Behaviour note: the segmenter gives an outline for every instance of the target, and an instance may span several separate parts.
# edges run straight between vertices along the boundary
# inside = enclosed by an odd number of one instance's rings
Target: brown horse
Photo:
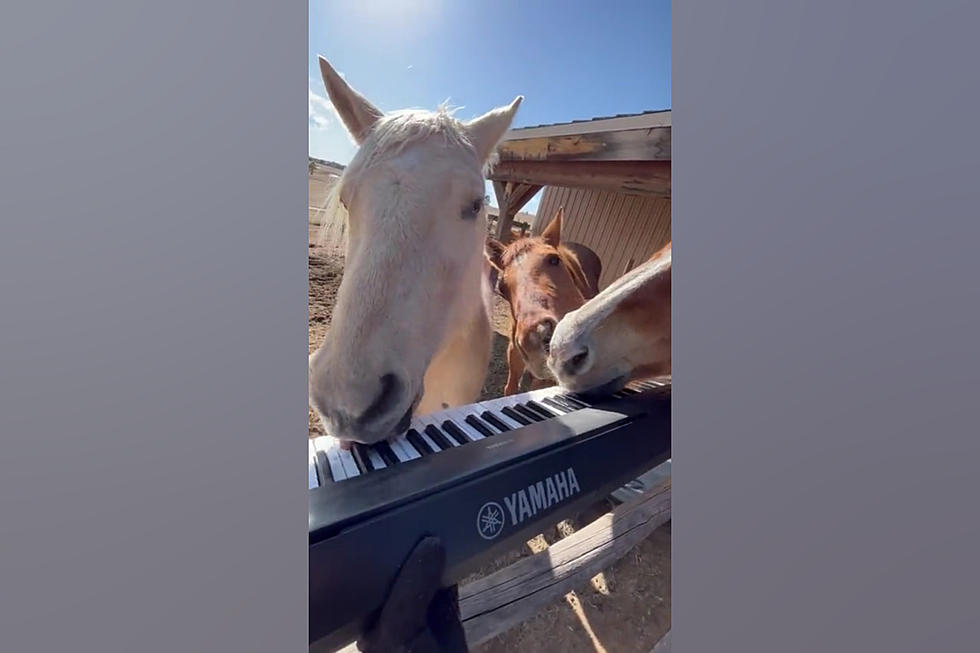
[[[614,392],[633,379],[667,375],[671,372],[671,245],[669,242],[645,263],[620,278],[577,310],[567,313],[557,326],[552,337],[548,367],[562,386],[576,392]]]
[[[512,394],[518,391],[519,381],[526,367],[534,378],[531,387],[540,387],[547,384],[551,377],[546,364],[552,334],[557,324],[566,313],[578,308],[597,294],[601,263],[594,251],[581,244],[561,241],[561,225],[564,209],[560,207],[541,236],[520,238],[506,246],[493,239],[487,240],[487,255],[491,265],[498,270],[498,291],[510,304],[512,325],[508,350],[508,379],[503,393]]]

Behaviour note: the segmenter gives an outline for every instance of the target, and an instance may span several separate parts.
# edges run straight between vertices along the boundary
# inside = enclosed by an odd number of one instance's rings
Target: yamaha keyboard
[[[383,602],[396,573],[415,544],[427,534],[441,538],[446,550],[445,585],[456,583],[501,552],[540,532],[542,528],[574,515],[642,473],[670,458],[670,381],[635,382],[615,394],[598,398],[568,393],[556,386],[467,405],[413,418],[409,430],[387,442],[344,449],[329,435],[309,440],[309,641],[311,651],[333,651],[355,640]]]

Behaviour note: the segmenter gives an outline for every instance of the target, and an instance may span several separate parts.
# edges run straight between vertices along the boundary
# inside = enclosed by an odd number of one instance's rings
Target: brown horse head
[[[498,273],[498,291],[509,303],[512,316],[511,348],[516,349],[520,357],[509,356],[511,370],[506,393],[514,392],[522,370],[514,370],[515,364],[521,362],[538,380],[551,377],[546,364],[551,337],[557,324],[565,314],[578,308],[597,293],[601,264],[596,254],[590,249],[577,243],[562,243],[561,238],[561,224],[564,209],[560,208],[541,236],[520,238],[505,246],[492,238],[487,241],[487,257]]]

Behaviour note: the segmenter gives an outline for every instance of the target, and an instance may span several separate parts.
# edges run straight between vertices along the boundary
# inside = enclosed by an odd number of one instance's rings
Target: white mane
[[[398,154],[407,145],[433,136],[442,135],[447,147],[461,148],[476,153],[465,126],[452,115],[460,108],[451,108],[444,102],[434,111],[415,109],[400,110],[386,114],[377,122],[366,137],[354,158],[331,188],[322,214],[318,240],[319,246],[330,247],[346,252],[348,241],[347,235],[348,211],[340,200],[343,185],[348,176],[359,170],[366,170]],[[496,162],[495,154],[484,166],[484,174]]]

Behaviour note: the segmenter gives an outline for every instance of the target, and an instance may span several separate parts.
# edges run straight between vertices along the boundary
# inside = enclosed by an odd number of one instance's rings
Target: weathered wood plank
[[[468,643],[477,645],[529,618],[568,592],[587,583],[589,579],[623,556],[670,518],[670,483],[669,478],[644,494],[619,506],[582,529],[543,551],[460,588],[459,605]]]
[[[489,178],[496,182],[504,182],[594,189],[669,198],[671,191],[671,163],[662,161],[562,161],[500,161],[490,173]]]
[[[504,141],[499,148],[500,160],[537,161],[644,161],[671,161],[671,127],[661,127],[560,136],[519,139]]]

